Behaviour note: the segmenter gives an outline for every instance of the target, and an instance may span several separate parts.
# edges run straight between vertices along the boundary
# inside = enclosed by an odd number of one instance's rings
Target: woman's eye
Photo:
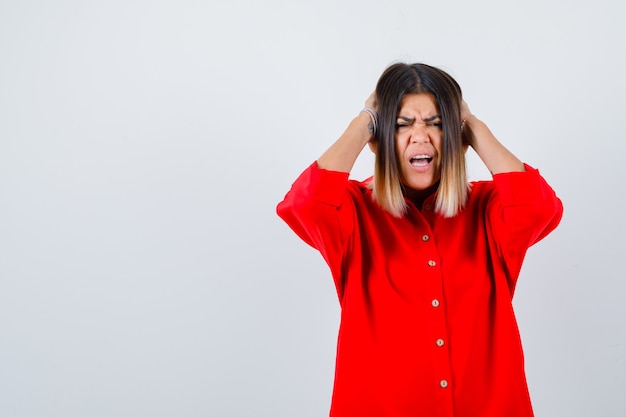
[[[429,125],[439,128],[442,128],[442,123],[440,122],[434,122]]]
[[[400,129],[408,126],[410,125],[404,124],[396,124],[396,129]]]

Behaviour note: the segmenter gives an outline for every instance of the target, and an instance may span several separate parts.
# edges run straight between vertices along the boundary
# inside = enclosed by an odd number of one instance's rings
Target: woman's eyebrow
[[[439,115],[435,115],[422,120],[422,122],[425,123],[431,122],[437,119],[441,119],[441,116]],[[411,118],[404,116],[398,116],[397,119],[399,119],[403,121],[411,123],[415,122],[416,119],[415,118]]]
[[[435,115],[422,120],[425,122],[431,122],[437,119],[441,119],[441,116],[439,115]]]

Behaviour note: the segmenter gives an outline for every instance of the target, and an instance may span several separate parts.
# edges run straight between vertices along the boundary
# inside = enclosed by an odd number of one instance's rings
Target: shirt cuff
[[[499,194],[505,205],[521,205],[531,203],[537,200],[538,192],[540,196],[545,186],[545,182],[541,176],[538,170],[524,163],[526,172],[510,172],[497,174],[493,176],[493,180],[496,185]]]
[[[319,168],[316,161],[304,172],[301,179],[306,183],[303,189],[311,191],[311,198],[315,201],[336,206],[340,206],[344,198],[346,186],[349,176],[348,172],[333,171]]]

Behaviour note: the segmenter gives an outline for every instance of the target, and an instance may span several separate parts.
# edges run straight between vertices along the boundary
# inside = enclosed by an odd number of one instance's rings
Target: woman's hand
[[[460,117],[461,121],[462,122],[466,121],[472,114],[470,110],[468,105],[465,100],[462,100],[461,107]]]
[[[461,126],[461,131],[462,141],[466,152],[469,146],[473,146],[473,138],[471,130],[467,124],[468,119],[472,116],[472,114],[467,103],[462,99],[460,114]]]
[[[368,108],[370,108],[376,111],[377,111],[377,103],[376,98],[375,91],[370,94],[370,96],[366,99],[365,103],[365,107]]]

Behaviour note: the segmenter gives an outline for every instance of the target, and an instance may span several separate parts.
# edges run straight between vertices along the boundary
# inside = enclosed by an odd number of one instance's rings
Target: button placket
[[[447,345],[447,329],[445,315],[445,310],[442,304],[444,295],[443,290],[443,280],[441,264],[438,251],[434,243],[434,238],[429,227],[425,227],[418,235],[423,244],[423,249],[422,268],[427,268],[425,283],[430,294],[430,302],[432,309],[430,313],[433,323],[431,336],[432,355],[434,362],[436,379],[433,382],[439,386],[442,398],[449,398],[452,392],[448,389],[450,385],[450,361]],[[431,204],[426,204],[423,206],[424,218],[428,219],[429,215],[433,216]]]

